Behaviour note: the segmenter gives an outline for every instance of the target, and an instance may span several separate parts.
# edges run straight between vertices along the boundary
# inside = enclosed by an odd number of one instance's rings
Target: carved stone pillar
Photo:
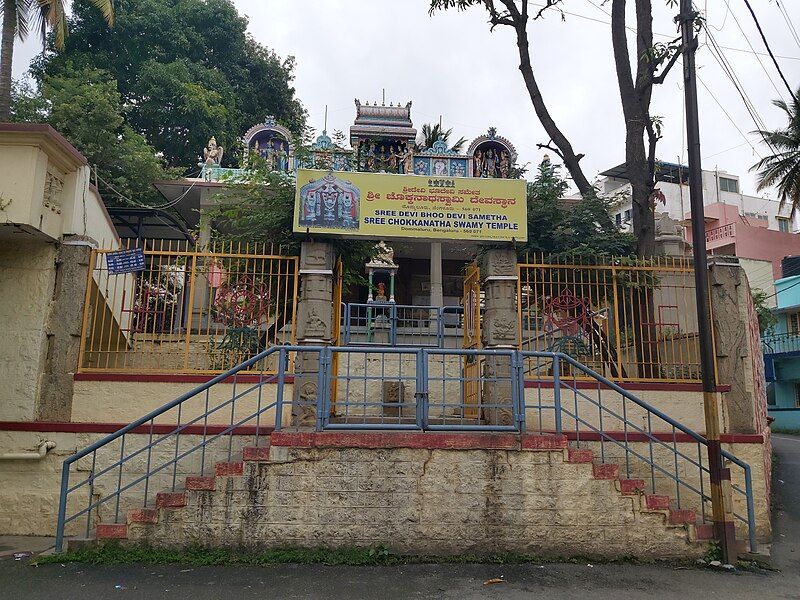
[[[746,273],[739,263],[738,258],[731,256],[717,256],[709,258],[709,274],[712,315],[715,337],[715,346],[719,384],[730,386],[730,391],[724,393],[721,432],[728,433],[760,434],[766,430],[767,403],[764,364],[757,318]]]
[[[516,349],[518,345],[518,320],[516,310],[517,276],[516,257],[514,250],[492,249],[485,254],[481,267],[481,272],[484,277],[485,310],[482,325],[483,347],[487,349]],[[482,404],[490,408],[483,408],[483,417],[489,425],[513,425],[511,366],[511,358],[506,356],[490,357],[484,359],[484,378]]]
[[[325,242],[304,242],[301,249],[300,266],[300,294],[297,307],[297,345],[331,345],[332,336],[333,251],[331,245]],[[318,402],[320,398],[319,382],[320,358],[318,353],[300,353],[296,360],[292,415],[292,426],[300,428],[314,427],[316,423]]]

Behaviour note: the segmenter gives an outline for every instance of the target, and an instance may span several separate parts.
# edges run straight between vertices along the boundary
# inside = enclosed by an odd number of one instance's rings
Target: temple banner
[[[497,241],[524,240],[527,236],[526,186],[523,180],[479,178],[436,177],[313,170],[299,169],[297,173],[294,231],[381,239],[409,237],[422,238]]]

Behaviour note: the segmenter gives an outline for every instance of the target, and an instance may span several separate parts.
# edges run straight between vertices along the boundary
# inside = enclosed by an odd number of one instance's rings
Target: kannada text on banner
[[[499,241],[522,240],[527,237],[526,186],[523,180],[440,177],[327,171],[300,169],[297,173],[294,231],[386,239],[407,237],[441,239],[467,239],[477,241]]]

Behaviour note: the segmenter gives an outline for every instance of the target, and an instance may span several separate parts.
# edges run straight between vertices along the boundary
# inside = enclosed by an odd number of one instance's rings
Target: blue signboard
[[[145,262],[144,253],[142,247],[128,250],[106,253],[106,259],[108,272],[115,275],[139,271],[145,269]]]

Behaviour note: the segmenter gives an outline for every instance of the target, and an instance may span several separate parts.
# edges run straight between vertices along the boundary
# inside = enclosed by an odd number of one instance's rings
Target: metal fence
[[[384,302],[335,304],[340,309],[334,311],[334,320],[340,319],[339,326],[341,333],[339,337],[341,345],[372,346],[434,347],[458,347],[462,346],[464,315],[463,308],[454,306],[440,307],[421,305],[402,305]]]
[[[99,518],[112,523],[131,508],[146,507],[156,491],[176,490],[179,475],[202,475],[218,460],[229,460],[245,443],[257,443],[271,421],[280,430],[290,401],[286,394],[292,353],[312,353],[321,366],[318,376],[317,429],[378,429],[507,431],[566,434],[577,447],[591,447],[601,463],[616,462],[627,478],[638,479],[644,492],[671,495],[676,507],[694,509],[703,519],[710,507],[710,487],[705,438],[564,353],[431,348],[275,346],[259,354],[69,457],[63,466],[56,546],[60,551],[67,526],[74,533],[88,533]],[[733,514],[749,537],[751,550],[756,551],[755,516],[750,466],[727,451],[722,454],[732,472]],[[477,403],[468,393],[463,367],[466,356],[479,356],[485,364],[475,383],[484,390]],[[525,365],[532,363],[549,376],[531,380],[525,374]],[[339,373],[331,372],[332,355],[339,355]],[[259,373],[256,380],[240,381],[241,373]],[[338,391],[334,406],[331,382],[336,378]],[[271,363],[278,366],[276,374],[269,375]],[[589,387],[579,380],[592,380]]]
[[[518,265],[518,306],[521,349],[528,351],[563,352],[614,381],[699,382],[701,378],[693,265],[690,261],[680,258],[666,257],[649,260],[612,259],[592,262],[575,258],[558,260],[542,256],[529,256],[526,263]],[[534,365],[530,364],[525,367],[529,374],[533,374]]]
[[[771,334],[762,336],[762,347],[764,355],[771,354],[780,354],[785,353],[800,352],[800,334],[796,333],[782,333],[780,334]]]
[[[263,244],[215,243],[204,249],[195,248],[185,241],[155,240],[138,243],[133,239],[128,249],[142,248],[144,261],[135,272],[119,273],[112,267],[116,254],[111,250],[92,251],[83,318],[79,372],[194,373],[214,374],[224,371],[252,357],[271,345],[293,343],[295,335],[295,312],[297,293],[298,257],[277,254],[278,248]]]

